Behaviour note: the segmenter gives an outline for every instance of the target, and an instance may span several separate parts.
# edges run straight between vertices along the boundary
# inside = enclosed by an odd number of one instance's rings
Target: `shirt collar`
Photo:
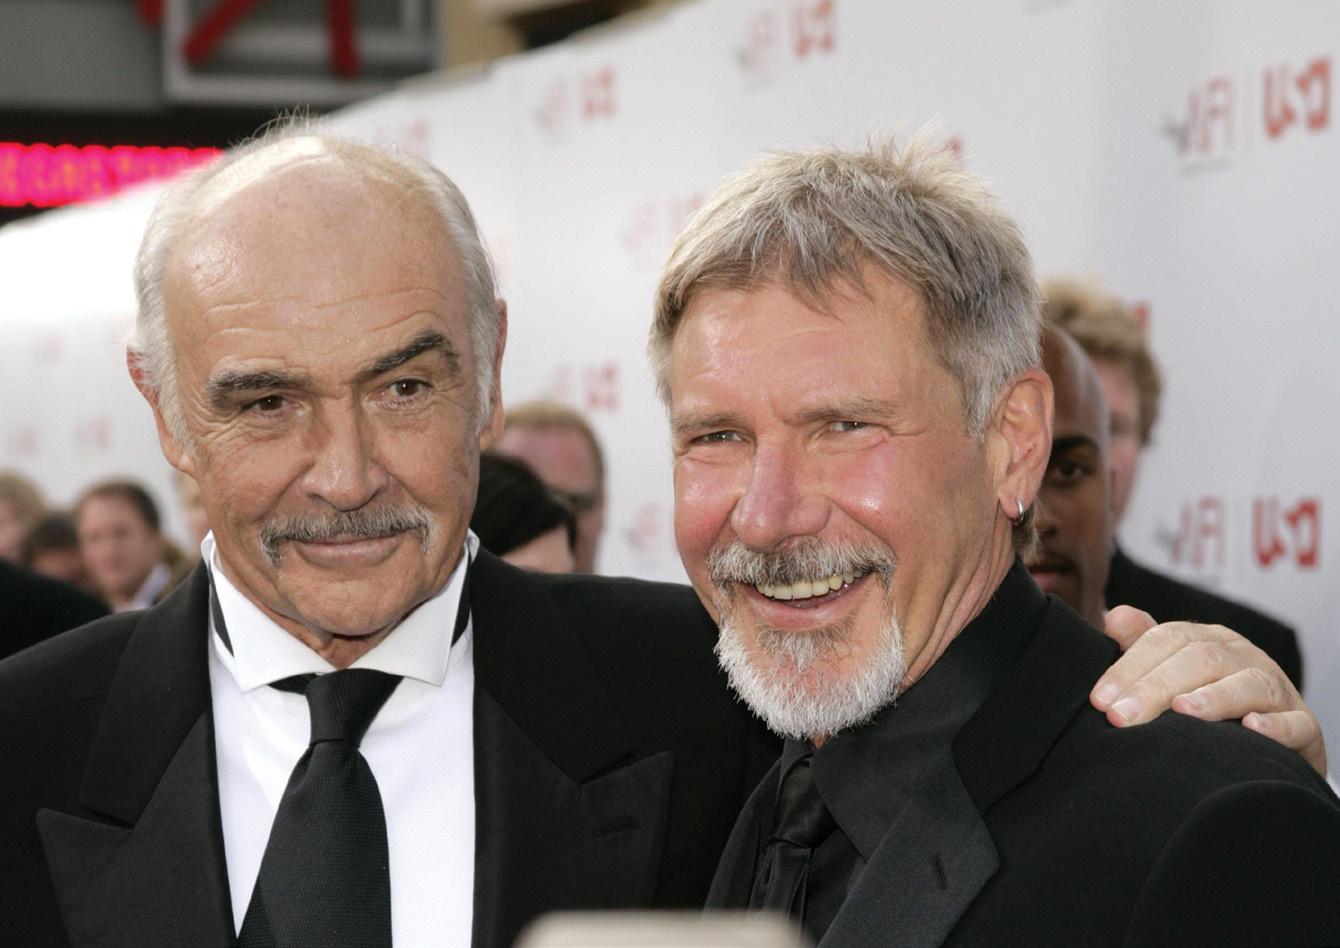
[[[910,794],[917,793],[918,776],[948,752],[955,735],[974,714],[1031,641],[1047,601],[1022,564],[1016,561],[983,611],[966,626],[924,676],[875,716],[870,724],[835,735],[814,754],[815,777],[827,807],[865,860],[869,860],[902,810]],[[783,768],[810,749],[808,741],[788,741],[783,752]]]
[[[219,553],[211,531],[201,543],[202,560],[208,565],[232,647],[230,657],[224,663],[244,693],[294,675],[335,671],[327,661],[277,624],[230,582],[220,566]],[[441,686],[448,670],[453,632],[465,582],[467,564],[476,555],[479,540],[471,531],[467,533],[463,555],[441,592],[420,605],[395,627],[383,640],[353,663],[351,668],[368,668],[419,680],[434,686]],[[211,635],[218,646],[215,652],[224,652],[211,617]]]

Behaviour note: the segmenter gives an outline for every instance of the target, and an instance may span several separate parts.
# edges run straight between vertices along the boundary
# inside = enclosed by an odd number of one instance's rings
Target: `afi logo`
[[[619,407],[619,377],[617,364],[611,361],[602,364],[587,366],[584,373],[585,406],[588,410],[615,412]]]
[[[1309,132],[1321,131],[1329,127],[1330,113],[1331,62],[1329,57],[1316,57],[1302,70],[1297,72],[1283,64],[1265,69],[1263,84],[1263,117],[1265,129],[1269,139],[1279,139],[1292,127],[1299,124]]]
[[[1263,569],[1270,569],[1278,562],[1291,563],[1300,569],[1314,570],[1318,567],[1321,536],[1320,499],[1306,496],[1290,507],[1283,507],[1277,497],[1264,497],[1255,499],[1253,506],[1253,550],[1256,562]]]
[[[624,529],[625,538],[630,548],[639,554],[645,555],[654,553],[660,545],[663,517],[659,504],[648,502],[640,506],[632,520]]]
[[[581,90],[582,108],[582,118],[587,121],[596,119],[613,117],[616,113],[615,74],[612,67],[606,66],[598,71],[581,77],[579,81]]]
[[[8,454],[17,457],[26,456],[31,457],[39,454],[40,442],[39,432],[36,426],[29,425],[11,430],[6,445]]]
[[[1174,535],[1171,549],[1172,561],[1175,565],[1185,565],[1199,571],[1209,564],[1221,569],[1225,561],[1225,506],[1221,497],[1205,496],[1183,505],[1178,532]]]
[[[64,349],[64,340],[59,332],[49,332],[36,339],[33,344],[32,354],[34,363],[57,363],[62,361]]]
[[[80,421],[76,426],[74,432],[74,441],[77,447],[84,453],[107,453],[111,448],[112,423],[109,417],[105,415],[98,415]]]
[[[813,0],[797,4],[792,10],[793,28],[793,48],[797,58],[804,58],[816,52],[831,53],[836,45],[836,0]]]
[[[1218,76],[1193,86],[1189,92],[1187,109],[1184,121],[1171,129],[1177,141],[1179,154],[1184,160],[1195,162],[1227,158],[1234,147],[1234,125],[1235,93],[1233,81],[1227,76]]]

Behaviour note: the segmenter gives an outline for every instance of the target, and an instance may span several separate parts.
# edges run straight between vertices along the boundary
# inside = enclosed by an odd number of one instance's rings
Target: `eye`
[[[259,414],[276,414],[285,407],[286,401],[283,396],[275,395],[268,395],[244,405],[243,410]]]
[[[692,443],[705,444],[719,444],[724,443],[737,442],[742,440],[738,432],[726,430],[712,432],[692,438]]]
[[[411,398],[422,393],[428,386],[426,382],[419,379],[408,378],[396,380],[389,385],[388,390],[394,397],[404,399]]]
[[[1091,472],[1091,468],[1086,464],[1069,458],[1062,458],[1054,461],[1050,467],[1047,476],[1049,480],[1058,485],[1067,485],[1072,484],[1084,478]]]
[[[844,420],[830,423],[830,430],[837,432],[846,432],[862,430],[870,426],[867,423],[858,421]]]

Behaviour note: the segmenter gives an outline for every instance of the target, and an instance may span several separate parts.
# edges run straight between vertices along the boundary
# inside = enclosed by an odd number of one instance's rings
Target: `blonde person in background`
[[[28,531],[45,511],[45,504],[40,490],[29,480],[16,472],[0,470],[0,559],[15,563],[21,562],[23,543]]]

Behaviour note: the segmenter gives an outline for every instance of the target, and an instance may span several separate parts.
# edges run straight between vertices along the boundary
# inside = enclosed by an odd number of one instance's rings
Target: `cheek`
[[[675,494],[674,525],[676,542],[687,567],[693,572],[695,562],[702,560],[718,540],[726,537],[735,494],[731,487],[732,478],[729,472],[718,467],[682,460],[676,465],[674,473],[674,490]]]

